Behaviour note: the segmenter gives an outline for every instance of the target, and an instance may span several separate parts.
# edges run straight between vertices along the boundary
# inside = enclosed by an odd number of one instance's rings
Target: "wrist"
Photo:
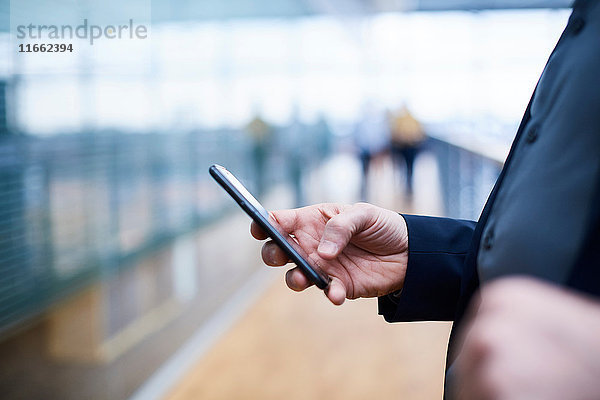
[[[408,253],[409,249],[409,237],[408,226],[406,220],[403,215],[403,214],[398,213],[397,215],[401,218],[398,220],[400,220],[403,233],[401,241],[401,245],[403,249],[404,248],[406,253]]]

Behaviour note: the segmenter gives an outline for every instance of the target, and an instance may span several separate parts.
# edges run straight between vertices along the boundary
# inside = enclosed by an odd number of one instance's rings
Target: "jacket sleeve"
[[[379,298],[379,313],[389,322],[430,321],[452,321],[454,317],[460,293],[464,261],[471,243],[476,222],[443,218],[403,215],[408,227],[409,239],[409,256],[404,286],[400,293],[391,294]]]

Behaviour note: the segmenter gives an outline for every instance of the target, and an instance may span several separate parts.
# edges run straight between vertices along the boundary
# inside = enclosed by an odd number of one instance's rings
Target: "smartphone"
[[[233,174],[223,167],[215,164],[209,168],[209,173],[217,182],[237,203],[267,234],[287,255],[302,271],[308,279],[321,289],[325,290],[329,287],[330,278],[318,268],[312,265],[307,261],[308,257],[304,251],[294,239],[288,235],[268,212],[256,199],[241,183]]]

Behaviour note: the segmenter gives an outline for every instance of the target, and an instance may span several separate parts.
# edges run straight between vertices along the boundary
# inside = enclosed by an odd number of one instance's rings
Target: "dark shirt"
[[[502,185],[495,198],[483,234],[477,261],[478,272],[482,281],[512,273],[533,275],[559,283],[565,282],[574,264],[585,234],[586,224],[592,205],[592,199],[600,165],[600,2],[582,3],[574,10],[565,33],[546,66],[531,103],[530,114],[523,133],[516,143],[510,164],[506,169]]]
[[[448,367],[455,358],[453,337],[467,306],[481,284],[495,278],[517,274],[529,275],[595,295],[600,295],[600,2],[591,0],[577,0],[566,28],[548,62],[524,116],[502,172],[477,223],[451,219],[405,216],[409,233],[409,259],[404,288],[400,296],[386,296],[379,299],[380,312],[389,322],[404,321],[445,320],[455,321],[449,347]]]

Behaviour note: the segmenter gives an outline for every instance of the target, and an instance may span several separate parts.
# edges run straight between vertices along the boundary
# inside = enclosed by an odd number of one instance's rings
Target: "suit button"
[[[572,21],[571,28],[571,29],[574,35],[575,35],[579,34],[584,27],[585,26],[585,22],[581,17],[577,17]]]
[[[484,236],[482,245],[483,245],[484,250],[489,250],[491,249],[493,245],[493,241],[494,237],[493,230],[488,230]]]
[[[531,143],[535,142],[538,138],[539,135],[537,126],[533,126],[529,131],[526,136],[526,141],[527,143]]]

